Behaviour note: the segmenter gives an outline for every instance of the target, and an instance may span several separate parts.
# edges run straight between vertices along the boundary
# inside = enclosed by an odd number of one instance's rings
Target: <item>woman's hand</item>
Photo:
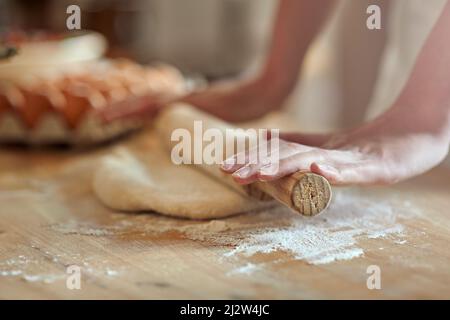
[[[236,122],[250,120],[261,116],[273,109],[281,107],[283,101],[290,89],[282,85],[278,85],[275,81],[260,76],[253,79],[240,79],[221,81],[213,84],[209,87],[201,91],[195,92],[179,100],[193,105],[207,112],[227,121]]]
[[[97,111],[97,115],[105,122],[108,123],[114,121],[118,119],[124,120],[125,119],[130,119],[143,118],[150,119],[154,118],[162,106],[172,100],[174,99],[170,97],[157,97],[150,95],[145,95],[143,96],[133,97],[124,101],[120,101],[119,103],[113,103],[105,108]]]
[[[401,110],[396,108],[373,122],[345,133],[330,135],[286,134],[280,135],[278,154],[279,158],[272,162],[262,161],[256,164],[234,164],[237,156],[227,159],[222,166],[223,170],[231,174],[238,183],[246,184],[258,181],[270,181],[301,170],[313,172],[321,175],[328,179],[332,184],[385,184],[394,183],[421,174],[439,164],[445,157],[448,152],[450,137],[450,133],[447,126],[442,130],[426,131],[420,126],[410,123]],[[255,159],[256,155],[249,155],[259,151],[255,148],[247,152],[245,159]]]
[[[365,184],[392,183],[418,175],[432,168],[441,162],[449,151],[450,135],[450,55],[450,41],[448,41],[448,30],[450,30],[450,1],[447,2],[440,17],[430,34],[418,58],[408,81],[393,107],[377,119],[358,128],[341,134],[325,136],[295,134],[282,136],[279,146],[279,163],[267,163],[263,161],[257,164],[233,165],[233,159],[226,160],[223,166],[223,170],[232,174],[238,183],[250,183],[257,180],[267,181],[284,176],[299,170],[311,171],[322,175],[335,184]]]
[[[278,85],[274,81],[270,81],[260,77],[252,79],[237,79],[217,82],[203,89],[184,96],[164,96],[146,95],[133,98],[122,103],[124,106],[113,105],[104,110],[99,113],[103,118],[107,122],[118,119],[142,117],[150,119],[154,117],[160,109],[169,104],[175,102],[185,102],[193,105],[209,113],[229,121],[243,121],[259,117],[263,115],[269,111],[281,106],[284,98],[286,97],[288,88]]]
[[[251,120],[259,117],[270,111],[281,107],[283,102],[294,88],[297,81],[303,59],[314,38],[318,33],[335,1],[329,0],[313,1],[284,0],[279,2],[278,12],[273,31],[270,47],[268,51],[267,59],[258,76],[253,79],[242,80],[233,82],[224,82],[215,84],[203,92],[195,93],[183,99],[183,100],[225,120],[235,122]]]
[[[183,97],[174,97],[174,99],[148,99],[134,104],[130,103],[130,107],[122,108],[109,108],[100,113],[107,122],[118,118],[133,117],[140,117],[151,118],[155,116],[160,108],[171,102],[184,101],[225,120],[235,122],[251,120],[259,117],[270,111],[281,107],[284,100],[295,87],[303,59],[312,41],[319,31],[335,1],[330,0],[314,1],[283,0],[279,4],[278,11],[266,60],[260,71],[253,78],[239,79],[218,82],[203,90],[195,92]]]

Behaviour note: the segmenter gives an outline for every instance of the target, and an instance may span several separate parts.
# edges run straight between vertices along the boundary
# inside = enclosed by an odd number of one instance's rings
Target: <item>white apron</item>
[[[301,74],[299,84],[289,100],[287,109],[297,117],[300,128],[304,131],[326,131],[355,125],[367,118],[372,118],[390,107],[404,86],[413,67],[415,60],[429,33],[440,15],[446,0],[342,0],[308,53]],[[366,9],[371,4],[378,4],[382,9],[382,30],[368,30],[365,24],[367,18]]]
[[[338,7],[331,16],[324,29],[313,44],[307,55],[301,72],[299,84],[289,100],[287,110],[296,115],[302,130],[329,130],[356,125],[368,117],[372,118],[390,107],[404,86],[413,67],[417,56],[433,26],[436,22],[447,0],[341,0]],[[382,30],[368,30],[366,26],[366,9],[371,4],[378,4],[382,9]]]

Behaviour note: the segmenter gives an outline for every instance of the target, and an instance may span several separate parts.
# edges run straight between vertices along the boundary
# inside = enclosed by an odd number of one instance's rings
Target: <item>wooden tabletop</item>
[[[299,219],[283,209],[272,208],[217,221],[195,221],[167,218],[154,213],[125,213],[113,211],[103,206],[94,196],[90,183],[96,159],[109,152],[112,145],[95,149],[80,151],[56,150],[30,150],[18,148],[3,148],[0,155],[0,298],[7,299],[94,299],[130,298],[143,299],[210,299],[385,298],[450,298],[450,168],[441,166],[420,177],[389,187],[335,190],[337,202],[315,220]],[[362,221],[372,221],[373,215],[385,214],[393,221],[386,221],[386,228],[398,228],[388,232],[366,233],[364,222],[357,231],[351,223],[334,225],[347,211]],[[311,248],[327,248],[326,255],[318,258],[306,255],[301,245],[310,230],[324,232],[321,239],[326,243],[311,243]],[[80,268],[81,289],[71,291],[67,286],[67,268],[73,265]],[[369,265],[380,269],[381,288],[369,290],[367,284]],[[274,237],[283,230],[288,232],[300,230],[298,243]],[[335,253],[326,246],[327,236],[348,235],[335,240],[342,244]],[[273,234],[275,243],[257,243],[269,239]],[[317,241],[317,234],[311,233],[313,241]]]

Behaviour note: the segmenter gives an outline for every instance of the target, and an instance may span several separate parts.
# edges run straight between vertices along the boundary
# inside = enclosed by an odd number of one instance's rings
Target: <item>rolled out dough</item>
[[[171,161],[167,151],[161,144],[155,132],[147,131],[141,137],[137,137],[137,143],[118,148],[111,154],[104,157],[101,161],[93,179],[93,189],[98,198],[106,205],[114,209],[126,211],[152,211],[171,216],[198,219],[219,218],[268,206],[268,202],[261,202],[245,197],[219,181],[188,165],[174,165]]]

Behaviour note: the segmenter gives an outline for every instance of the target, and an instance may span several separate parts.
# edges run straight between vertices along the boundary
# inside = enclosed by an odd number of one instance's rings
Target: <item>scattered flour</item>
[[[0,275],[3,276],[17,276],[22,274],[22,270],[8,270],[6,271],[0,271]]]
[[[349,260],[364,256],[364,249],[358,245],[358,241],[385,238],[391,239],[394,244],[405,244],[405,229],[400,221],[421,214],[409,201],[399,201],[395,198],[382,201],[376,200],[353,189],[341,189],[336,192],[331,206],[324,214],[310,218],[300,216],[283,207],[278,207],[258,213],[251,213],[226,219],[206,222],[180,220],[148,215],[135,216],[134,222],[124,215],[118,225],[123,223],[124,227],[137,229],[144,235],[177,232],[189,239],[219,245],[225,248],[223,259],[229,259],[281,252],[287,253],[291,259],[301,260],[311,264],[326,264],[342,260]],[[245,274],[257,269],[252,263],[236,269],[231,274]]]
[[[105,273],[106,275],[111,276],[116,276],[120,273],[116,270],[113,270],[109,268],[106,268]]]
[[[363,256],[365,251],[358,245],[358,241],[385,238],[391,239],[396,244],[405,244],[405,228],[400,222],[419,213],[410,202],[400,202],[390,198],[384,201],[376,200],[352,189],[343,189],[336,192],[333,202],[328,211],[321,215],[310,218],[300,216],[283,207],[278,207],[258,213],[251,213],[222,220],[204,221],[192,221],[180,220],[150,215],[139,215],[130,220],[126,214],[118,218],[123,220],[118,222],[115,226],[123,225],[123,229],[128,229],[128,233],[138,232],[143,235],[156,235],[168,232],[176,232],[189,239],[196,241],[206,242],[224,247],[223,259],[233,259],[277,252],[284,252],[288,254],[290,259],[301,260],[311,264],[326,264],[341,260],[349,260]],[[245,274],[258,269],[252,264],[248,264],[234,270],[230,274]]]
[[[61,274],[55,275],[57,274],[26,274],[22,276],[22,279],[28,282],[41,282],[47,284],[53,283],[54,282],[58,280],[64,279],[68,276],[67,275]]]
[[[240,242],[234,249],[225,254],[229,257],[239,255],[252,256],[259,253],[271,253],[277,251],[283,251],[291,254],[295,260],[303,260],[312,264],[325,264],[340,260],[349,260],[364,255],[364,250],[357,245],[359,239],[365,238],[370,239],[393,237],[402,237],[405,228],[397,222],[397,218],[406,216],[410,214],[408,206],[408,212],[402,212],[401,208],[388,202],[373,201],[363,197],[357,197],[347,192],[342,192],[337,194],[329,211],[323,215],[310,218],[291,216],[288,226],[282,227],[270,227],[259,230]]]
[[[87,236],[95,236],[99,237],[112,235],[114,231],[103,228],[95,228],[89,225],[77,223],[76,221],[69,221],[69,223],[52,225],[51,228],[54,230],[64,234],[86,235]]]
[[[343,189],[336,192],[331,206],[324,214],[310,218],[300,216],[281,206],[259,212],[255,212],[220,220],[204,221],[196,221],[170,218],[151,214],[114,214],[109,224],[100,226],[86,222],[69,221],[65,223],[50,226],[50,230],[69,236],[118,237],[148,237],[152,239],[163,238],[165,233],[177,233],[181,237],[224,248],[222,258],[225,262],[242,263],[242,259],[247,259],[246,263],[230,271],[228,275],[248,275],[278,261],[299,260],[316,265],[331,263],[342,260],[349,260],[364,256],[364,250],[358,242],[386,238],[399,245],[406,243],[405,236],[406,231],[401,222],[405,219],[420,214],[410,202],[400,202],[390,198],[384,201],[376,200],[352,189]],[[74,263],[81,266],[86,273],[93,275],[105,275],[113,277],[120,275],[122,270],[115,270],[108,262],[96,261],[94,257],[83,257],[79,253],[65,254],[56,254],[45,251],[45,259],[41,261],[34,261],[22,255],[0,262],[0,276],[18,276],[26,281],[50,283],[67,276],[61,269],[66,265]],[[271,254],[277,252],[284,252],[277,261],[255,263],[260,260],[256,256]],[[53,275],[48,273],[49,260],[58,267]]]
[[[7,277],[17,277],[27,282],[32,282],[48,284],[67,279],[68,275],[65,271],[67,266],[72,265],[76,265],[80,266],[82,274],[94,276],[106,275],[110,277],[114,277],[121,274],[123,267],[114,270],[106,260],[99,261],[92,257],[84,257],[78,253],[68,254],[67,253],[57,254],[47,251],[41,251],[45,256],[38,259],[32,258],[22,255],[2,261],[0,261],[0,276]],[[37,248],[34,244],[30,248],[35,249]],[[55,264],[49,264],[49,261]]]
[[[227,276],[240,275],[249,275],[253,273],[258,270],[261,270],[262,268],[262,264],[258,264],[248,263],[244,265],[239,267],[232,270],[226,274]]]

